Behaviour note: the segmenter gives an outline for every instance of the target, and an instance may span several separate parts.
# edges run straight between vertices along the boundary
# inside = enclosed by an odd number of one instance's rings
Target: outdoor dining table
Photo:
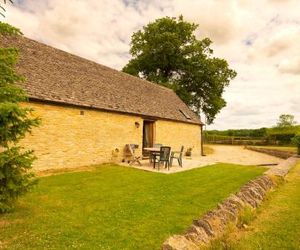
[[[160,152],[160,148],[156,147],[147,147],[142,149],[146,150],[144,151],[155,152]]]
[[[156,147],[146,147],[142,149],[146,151],[147,151],[151,154],[159,153],[160,152],[160,148]],[[151,164],[151,157],[149,159]],[[154,163],[153,161],[153,165],[154,167]]]

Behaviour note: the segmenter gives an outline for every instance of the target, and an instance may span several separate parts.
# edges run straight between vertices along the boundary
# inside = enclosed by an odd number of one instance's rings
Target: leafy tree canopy
[[[197,24],[186,22],[181,15],[179,18],[173,18],[167,17],[158,19],[144,27],[132,35],[131,47],[130,51],[132,58],[123,69],[124,72],[137,76],[173,89],[186,104],[197,114],[204,113],[208,123],[212,123],[218,112],[227,104],[222,96],[226,86],[228,86],[230,81],[236,76],[236,72],[230,68],[226,60],[213,57],[213,51],[210,46],[212,42],[209,38],[198,40],[194,33],[198,26]]]
[[[294,115],[288,114],[281,114],[279,117],[277,124],[277,127],[281,128],[290,127],[291,127],[297,124],[297,123],[294,118]]]

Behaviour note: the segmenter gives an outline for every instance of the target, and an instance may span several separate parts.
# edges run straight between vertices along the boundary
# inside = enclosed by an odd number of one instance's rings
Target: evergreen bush
[[[32,150],[27,150],[17,145],[20,139],[24,138],[25,134],[31,131],[34,126],[38,126],[40,120],[32,116],[32,109],[20,106],[20,103],[27,101],[26,92],[17,85],[25,79],[14,70],[18,59],[18,50],[15,48],[0,48],[0,213],[9,211],[13,208],[17,198],[27,192],[36,182],[33,175],[30,171],[33,162],[35,158]],[[0,22],[0,38],[4,36],[17,36],[21,35],[21,31],[5,23]]]
[[[297,146],[297,152],[300,157],[300,134],[296,135],[295,136],[292,140],[293,144]]]

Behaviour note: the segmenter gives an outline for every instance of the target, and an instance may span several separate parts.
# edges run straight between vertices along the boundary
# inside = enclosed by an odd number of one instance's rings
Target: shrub
[[[275,144],[284,145],[290,145],[291,143],[292,138],[300,132],[300,126],[298,125],[294,126],[286,127],[276,127],[268,129],[268,137],[270,141],[274,141],[277,143]]]
[[[299,156],[300,154],[300,134],[296,135],[292,140],[292,143],[297,146],[297,150],[298,148],[297,152]]]
[[[19,196],[27,192],[37,182],[32,178],[34,177],[33,173],[27,172],[31,167],[34,157],[32,154],[32,151],[26,151],[22,152],[22,148],[18,147],[12,147],[5,151],[0,154],[0,184],[1,182],[0,191],[0,212],[5,212],[10,211],[13,207],[16,200]]]

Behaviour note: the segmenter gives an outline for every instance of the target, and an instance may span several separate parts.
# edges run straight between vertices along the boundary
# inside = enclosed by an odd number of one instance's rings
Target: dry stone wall
[[[195,250],[207,244],[212,240],[222,235],[227,227],[230,223],[237,225],[239,216],[242,210],[246,208],[246,207],[257,208],[263,200],[267,192],[273,188],[276,184],[273,180],[273,176],[275,175],[283,178],[287,173],[289,169],[294,165],[295,165],[298,159],[293,157],[274,168],[279,170],[268,171],[265,175],[262,176],[250,181],[241,188],[239,192],[233,194],[228,198],[218,205],[216,209],[208,212],[201,218],[194,220],[193,223],[185,233],[181,235],[174,235],[167,239],[163,244],[162,249],[165,250]],[[286,171],[282,171],[283,168]]]
[[[295,153],[286,151],[282,151],[274,149],[260,148],[248,146],[244,147],[249,150],[255,151],[258,152],[263,153],[280,158],[285,159],[287,159],[291,157],[295,156]]]
[[[238,193],[234,194],[218,205],[216,209],[205,214],[202,218],[195,220],[185,234],[181,235],[174,235],[165,241],[162,248],[164,250],[188,250],[199,249],[199,247],[208,243],[213,239],[221,235],[229,223],[237,223],[240,211],[248,206],[255,208],[261,203],[267,191],[269,191],[274,185],[274,183],[270,177],[265,175],[247,183],[241,189]]]

